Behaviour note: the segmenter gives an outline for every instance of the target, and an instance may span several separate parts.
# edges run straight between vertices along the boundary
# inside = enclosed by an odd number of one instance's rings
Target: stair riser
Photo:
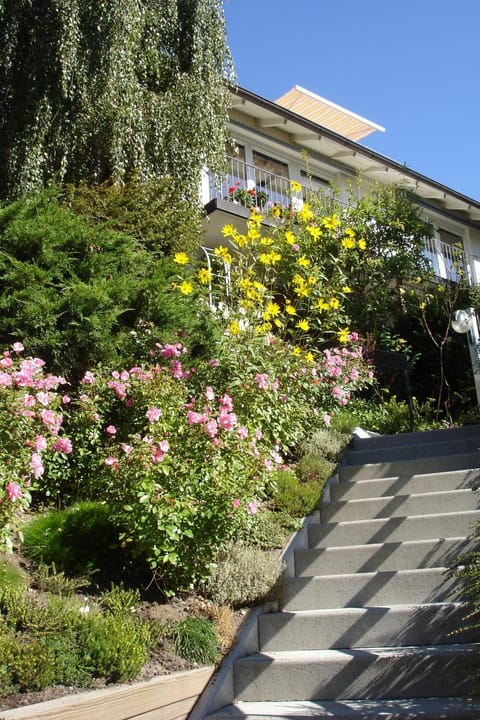
[[[258,656],[240,660],[235,666],[234,675],[235,697],[241,701],[271,701],[397,698],[424,698],[468,695],[472,689],[472,680],[464,666],[466,662],[471,662],[474,656],[459,646],[442,646],[442,650],[425,650],[416,654],[398,651],[379,655],[369,651],[328,651],[324,653],[307,654],[308,658],[303,663],[300,659]],[[480,654],[476,653],[476,660],[480,660]]]
[[[423,458],[411,460],[370,464],[352,465],[340,465],[339,470],[340,481],[344,481],[399,477],[411,477],[415,475],[437,473],[443,471],[447,472],[455,470],[468,469],[475,470],[479,466],[480,450],[474,453],[461,455],[452,455],[435,458]]]
[[[366,438],[360,438],[357,436],[353,435],[351,446],[353,450],[372,450],[392,447],[390,448],[437,444],[444,446],[446,442],[457,442],[467,439],[478,439],[480,445],[480,426],[467,426],[442,430],[435,430],[418,433],[400,433],[392,435],[379,435]]]
[[[443,457],[450,455],[468,454],[478,452],[480,445],[480,435],[479,437],[469,438],[440,443],[424,444],[419,444],[408,446],[352,450],[346,455],[346,463],[349,465],[358,465],[366,463],[376,463],[393,462],[401,460],[408,460]]]
[[[430,538],[466,537],[471,533],[475,522],[480,518],[480,511],[467,511],[469,512],[456,513],[427,517],[423,516],[399,517],[353,522],[310,525],[308,529],[309,547],[315,547],[326,546],[330,547],[372,543],[397,542],[432,539]]]
[[[297,577],[308,576],[333,575],[360,572],[374,572],[380,570],[403,570],[433,567],[452,567],[461,554],[475,547],[475,542],[464,539],[456,540],[439,540],[373,545],[352,546],[347,548],[303,549],[295,551],[295,573]]]
[[[456,632],[463,624],[463,619],[467,613],[466,608],[452,605],[432,605],[414,607],[375,607],[364,609],[354,608],[302,614],[288,613],[273,613],[259,616],[259,635],[260,651],[267,652],[313,650],[336,648],[406,646],[413,645],[454,644],[464,642],[472,642],[478,639],[478,632]]]
[[[344,482],[331,485],[331,493],[333,501],[374,498],[397,495],[432,493],[458,489],[469,489],[477,485],[480,481],[480,472],[476,470],[463,470],[449,473],[422,475],[418,475],[411,478],[397,478]]]
[[[460,512],[478,509],[478,494],[468,490],[455,490],[441,493],[417,495],[398,495],[394,497],[362,499],[328,503],[321,508],[321,522],[340,522],[371,519],[375,518],[404,517],[418,515],[432,515],[453,512]]]
[[[441,569],[428,569],[421,571],[409,571],[368,573],[357,575],[347,575],[312,577],[295,579],[290,582],[285,592],[284,610],[311,610],[333,608],[426,603],[450,601],[454,596],[455,582],[453,578],[448,578]]]

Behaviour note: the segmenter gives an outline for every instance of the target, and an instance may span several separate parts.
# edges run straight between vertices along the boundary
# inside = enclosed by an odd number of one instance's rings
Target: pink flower
[[[67,395],[64,395],[62,398],[62,402],[63,404],[67,404],[71,402],[71,398]]]
[[[125,443],[121,443],[120,446],[123,452],[127,455],[128,455],[133,451],[133,447],[132,446]]]
[[[46,425],[50,425],[54,426],[56,424],[56,420],[55,413],[51,410],[46,409],[42,411],[41,416],[42,422]]]
[[[237,498],[236,498],[232,501],[232,505],[234,509],[238,509],[240,506],[240,500]]]
[[[48,406],[48,405],[50,401],[50,397],[48,393],[41,391],[37,393],[36,398],[40,404],[44,406],[44,407]]]
[[[42,451],[47,449],[47,439],[42,435],[36,435],[35,437],[35,441],[34,445],[36,453],[40,453]]]
[[[228,413],[220,412],[218,419],[218,423],[221,428],[225,430],[229,431],[233,429],[237,423],[237,417],[235,413]]]
[[[325,424],[327,427],[330,426],[331,422],[332,416],[326,413],[323,416],[323,420]]]
[[[248,504],[248,513],[251,515],[253,515],[257,513],[258,507],[258,503],[254,500],[249,503]]]
[[[152,423],[158,421],[162,414],[162,410],[155,406],[151,406],[148,410],[147,409],[146,416],[150,423]]]
[[[4,368],[8,368],[12,366],[13,362],[11,358],[9,357],[3,357],[0,361],[0,367]]]
[[[158,463],[163,461],[164,457],[164,453],[161,449],[161,448],[154,446],[152,446],[152,454],[151,459],[153,463]]]
[[[20,342],[15,342],[12,346],[13,350],[17,353],[19,353],[23,352],[24,348],[23,344]]]
[[[170,448],[169,443],[167,440],[161,440],[159,444],[159,448],[163,451],[162,452],[166,453],[168,452]]]
[[[264,373],[257,373],[255,376],[255,380],[257,381],[259,389],[260,389],[264,390],[268,388],[268,374]]]
[[[236,431],[238,436],[242,439],[246,439],[248,436],[248,428],[244,426],[239,426]]]
[[[211,386],[207,386],[205,389],[205,395],[207,399],[207,400],[212,401],[215,399],[215,394],[213,389]]]
[[[218,366],[219,362],[217,359],[213,359],[213,357],[209,362],[210,367],[214,368],[214,367]]]
[[[189,410],[187,413],[187,421],[189,425],[200,424],[206,422],[208,418],[205,414],[203,414],[193,411]]]
[[[4,372],[0,372],[0,386],[2,387],[6,387],[12,385],[12,379],[10,375],[8,373]]]
[[[31,407],[35,406],[36,402],[35,397],[29,394],[25,394],[23,397],[23,405],[26,407]]]
[[[37,479],[42,476],[44,472],[44,468],[41,456],[37,453],[33,453],[29,465],[35,478]]]
[[[87,371],[81,381],[82,383],[87,384],[94,384],[95,382],[95,377],[91,371]]]
[[[355,368],[353,368],[350,373],[351,378],[353,381],[357,381],[360,377],[360,375],[357,369]]]
[[[71,440],[68,438],[57,438],[53,446],[53,450],[57,452],[61,452],[67,454],[71,453],[73,448]]]
[[[218,425],[216,419],[212,419],[206,423],[205,426],[205,430],[208,436],[213,438],[214,437],[218,434]]]
[[[176,379],[182,379],[184,374],[183,371],[181,362],[177,360],[172,360],[171,367],[171,372],[172,376]]]
[[[219,401],[221,411],[224,410],[230,413],[233,409],[233,402],[231,397],[227,394],[225,394]]]
[[[280,383],[278,378],[275,378],[272,384],[272,389],[276,391],[280,388],[279,387]]]
[[[115,470],[120,466],[119,460],[112,456],[109,456],[105,459],[104,464],[111,468]]]
[[[105,431],[109,436],[113,436],[116,435],[117,431],[116,427],[112,425],[110,425],[106,427]]]
[[[9,482],[6,489],[8,499],[14,502],[16,499],[20,499],[22,496],[22,491],[19,485],[15,482]]]

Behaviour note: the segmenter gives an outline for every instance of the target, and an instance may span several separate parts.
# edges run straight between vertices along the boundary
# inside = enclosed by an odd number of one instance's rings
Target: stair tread
[[[270,718],[281,718],[286,720],[290,718],[337,718],[365,720],[411,720],[415,718],[429,720],[444,720],[448,717],[445,713],[457,713],[449,716],[454,720],[476,720],[480,715],[480,697],[468,698],[433,698],[422,699],[354,700],[272,702],[239,702],[223,708],[208,717],[213,718],[245,718],[266,720]]]
[[[367,656],[378,657],[415,657],[421,655],[439,655],[480,651],[480,641],[478,642],[445,644],[373,647],[333,648],[310,650],[302,650],[266,651],[253,653],[240,659],[239,663],[251,663],[276,660],[280,662],[293,663],[299,660],[311,662],[333,660],[346,657],[355,658],[363,658]]]

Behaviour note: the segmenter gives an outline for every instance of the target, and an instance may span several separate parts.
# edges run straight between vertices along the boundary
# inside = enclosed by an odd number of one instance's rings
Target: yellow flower
[[[306,354],[305,358],[307,362],[314,362],[314,357],[311,351],[310,351]]]
[[[319,299],[316,304],[316,308],[321,312],[325,311],[330,309],[330,304],[324,300],[323,299]]]
[[[255,329],[256,334],[258,334],[262,335],[267,333],[271,331],[272,329],[272,324],[269,322],[265,322],[260,325],[256,326]]]
[[[248,228],[247,236],[248,240],[252,241],[256,240],[261,237],[261,234],[259,230],[254,226]]]
[[[262,264],[267,265],[273,265],[280,260],[282,256],[278,253],[273,250],[268,253],[261,253],[259,256],[259,260]]]
[[[334,309],[334,310],[338,309],[340,304],[338,299],[334,297],[332,297],[329,302],[330,308]]]
[[[303,222],[306,223],[312,220],[314,216],[313,212],[312,212],[308,203],[305,203],[302,209],[302,210],[297,213],[297,217]]]
[[[263,237],[261,240],[261,245],[265,246],[269,246],[273,244],[273,239],[269,237]]]
[[[301,348],[297,346],[294,346],[292,351],[294,356],[300,356],[302,353]]]
[[[338,333],[338,338],[341,343],[345,343],[348,341],[348,337],[350,334],[350,330],[347,328],[342,328]]]
[[[226,224],[222,229],[222,233],[224,237],[230,237],[235,238],[237,234],[237,231],[235,227],[231,224]]]
[[[272,216],[277,218],[280,217],[281,211],[279,206],[276,205],[271,208],[270,213]]]
[[[285,234],[285,239],[288,244],[292,245],[296,242],[296,238],[294,233],[291,231],[286,231]]]
[[[282,328],[282,323],[277,317],[274,321],[275,326],[278,328]]]
[[[289,302],[288,301],[285,307],[285,312],[289,315],[294,316],[292,315],[296,315],[296,310],[294,306]]]
[[[251,212],[248,222],[250,226],[251,223],[254,227],[259,227],[263,219],[263,215],[259,213],[254,209],[252,209]]]
[[[176,252],[174,258],[174,262],[181,265],[186,265],[189,261],[189,257],[187,253],[183,252]]]
[[[352,292],[352,290],[348,285],[344,285],[342,288],[342,292],[346,294],[348,294]]]
[[[351,249],[354,248],[356,243],[354,238],[348,236],[343,238],[341,243],[343,248],[347,249]]]
[[[214,253],[216,256],[221,258],[226,264],[230,264],[232,262],[232,258],[230,253],[227,248],[223,246],[218,246],[220,247],[215,248]]]
[[[345,236],[353,238],[355,237],[355,231],[351,228],[346,228],[344,232]]]
[[[309,276],[307,281],[309,286],[312,287],[317,283],[317,278],[314,276]]]
[[[316,226],[312,225],[308,225],[306,229],[307,231],[311,236],[314,240],[318,240],[322,233],[321,229]]]
[[[300,192],[301,190],[301,184],[296,181],[292,180],[290,181],[290,185],[292,192]]]
[[[240,247],[245,247],[247,243],[247,236],[246,236],[242,234],[237,234],[234,239],[236,244]]]
[[[262,314],[262,316],[265,320],[269,320],[276,317],[280,314],[280,308],[278,304],[274,302],[268,302],[266,306],[265,310]]]
[[[307,332],[308,331],[310,327],[308,321],[304,319],[296,323],[296,327],[305,332]]]
[[[310,259],[308,258],[304,255],[302,255],[295,263],[301,267],[306,267],[310,265],[311,263]]]
[[[367,244],[364,238],[360,238],[358,241],[358,245],[359,249],[364,250],[366,249],[367,245]]]
[[[240,334],[241,330],[238,321],[234,320],[228,325],[228,330],[230,334],[235,336]]]
[[[193,287],[191,282],[187,280],[183,280],[181,284],[178,287],[178,288],[182,294],[187,295],[191,294],[193,291]]]
[[[337,229],[340,223],[336,213],[335,213],[331,215],[333,216],[323,218],[322,222],[325,228],[333,231]]]
[[[212,278],[212,273],[210,269],[205,268],[201,268],[198,272],[197,275],[198,281],[202,284],[209,284]]]

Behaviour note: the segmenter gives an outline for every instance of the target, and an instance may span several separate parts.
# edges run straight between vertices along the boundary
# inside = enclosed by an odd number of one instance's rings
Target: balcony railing
[[[301,183],[301,190],[292,192],[290,179],[270,172],[233,157],[227,157],[228,167],[227,174],[220,178],[209,177],[209,200],[220,199],[248,208],[254,207],[266,213],[274,207],[287,208],[300,211],[313,189]],[[333,196],[327,187],[325,199],[333,201]]]
[[[425,238],[425,256],[429,261],[436,277],[444,279],[453,282],[466,282],[471,285],[475,285],[480,284],[480,257],[466,253],[461,247],[443,242],[438,238]]]

